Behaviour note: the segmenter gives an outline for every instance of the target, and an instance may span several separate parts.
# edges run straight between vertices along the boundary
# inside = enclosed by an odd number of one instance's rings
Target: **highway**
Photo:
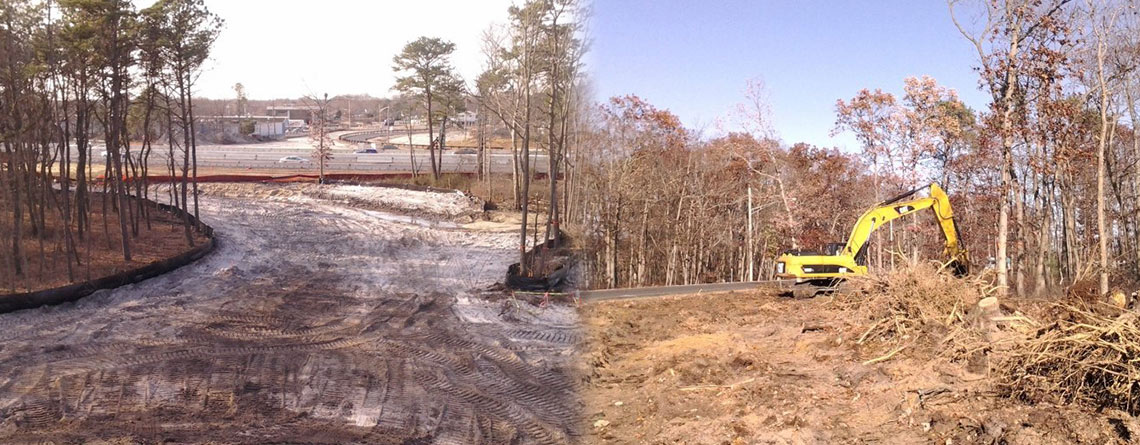
[[[313,148],[304,140],[273,143],[240,145],[200,145],[197,150],[199,168],[206,167],[259,170],[280,170],[284,173],[292,174],[318,171],[318,166],[312,159]],[[412,171],[412,161],[408,149],[380,150],[376,153],[354,153],[354,148],[334,148],[332,158],[326,166],[326,171],[373,173],[406,173]],[[447,149],[442,155],[442,170],[446,173],[477,173],[477,154],[459,154]],[[511,153],[495,152],[490,155],[491,169],[493,173],[511,173],[513,169]],[[150,166],[158,171],[167,165],[167,148],[155,146],[150,157]],[[430,171],[430,157],[426,149],[415,149],[415,163],[417,171]],[[531,165],[536,173],[546,173],[548,169],[546,154],[533,154]],[[95,147],[92,156],[98,159],[104,149]],[[288,156],[300,157],[301,161],[281,161]],[[181,160],[180,153],[176,153],[176,162]]]

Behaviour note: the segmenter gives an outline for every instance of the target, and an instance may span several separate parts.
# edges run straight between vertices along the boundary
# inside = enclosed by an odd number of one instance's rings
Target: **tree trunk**
[[[416,178],[418,174],[418,170],[416,166],[416,160],[415,151],[413,143],[413,130],[410,122],[410,118],[405,118],[405,128],[407,133],[408,141],[409,154],[411,166],[411,173],[413,178]]]
[[[1097,218],[1099,249],[1099,295],[1108,295],[1109,289],[1108,273],[1110,269],[1108,247],[1108,237],[1105,195],[1105,182],[1107,147],[1109,124],[1109,91],[1105,74],[1105,54],[1106,38],[1098,33],[1097,43],[1097,74],[1100,96],[1099,110],[1100,124],[1097,140]]]
[[[1026,253],[1025,242],[1026,238],[1025,227],[1025,211],[1024,207],[1025,193],[1026,186],[1024,181],[1020,181],[1015,178],[1013,182],[1014,191],[1016,232],[1015,251],[1013,264],[1015,273],[1014,278],[1015,278],[1014,287],[1017,295],[1025,295],[1025,261]]]
[[[433,114],[432,95],[430,85],[428,85],[425,90],[427,117],[426,117],[428,129],[428,142],[429,158],[432,169],[433,180],[438,181],[440,178],[439,173],[436,169],[436,157],[434,141],[435,135],[434,136]]]
[[[746,242],[747,248],[746,252],[747,270],[747,276],[745,281],[755,281],[754,266],[754,243],[753,236],[754,232],[753,223],[753,190],[750,183],[747,188],[747,213]]]
[[[520,244],[519,248],[520,254],[520,274],[528,276],[528,270],[526,254],[526,236],[529,205],[529,187],[531,178],[529,153],[531,138],[531,88],[532,80],[531,76],[530,43],[529,36],[524,35],[523,60],[523,76],[524,86],[523,90],[524,108],[524,113],[522,143],[521,186],[521,217]]]
[[[1043,174],[1038,189],[1038,198],[1040,213],[1040,217],[1037,244],[1037,257],[1035,262],[1034,285],[1034,294],[1038,296],[1042,295],[1046,289],[1046,263],[1050,246],[1049,237],[1052,231],[1051,222],[1051,217],[1052,209],[1049,198],[1051,191],[1045,189],[1045,178]]]
[[[197,161],[196,150],[196,130],[191,89],[193,84],[190,78],[190,73],[188,69],[187,73],[186,92],[187,111],[189,118],[189,148],[191,152],[192,164],[192,173],[194,207],[193,212],[196,222],[200,223]]]
[[[1126,78],[1124,82],[1124,90],[1133,131],[1132,144],[1133,155],[1136,159],[1140,159],[1140,136],[1135,133],[1140,130],[1140,115],[1137,111],[1136,101],[1134,95],[1132,82]],[[1134,205],[1140,205],[1140,168],[1133,168],[1133,180],[1132,184],[1133,200]],[[1140,276],[1140,242],[1135,242],[1134,247],[1133,258],[1135,262],[1134,273]],[[1134,227],[1140,232],[1140,215],[1134,214],[1132,218]]]

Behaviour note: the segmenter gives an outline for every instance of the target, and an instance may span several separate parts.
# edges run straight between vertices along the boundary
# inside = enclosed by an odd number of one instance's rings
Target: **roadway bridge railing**
[[[316,170],[317,166],[309,157],[309,152],[303,152],[298,155],[304,161],[280,161],[282,153],[231,152],[216,153],[200,154],[197,165],[201,167],[212,167],[254,169],[273,169],[293,171]],[[326,166],[332,169],[366,172],[411,172],[413,163],[407,152],[395,152],[387,151],[382,153],[335,153]],[[478,173],[477,154],[460,154],[445,152],[441,160],[443,172]],[[514,169],[512,156],[504,154],[495,154],[487,157],[492,171],[496,173],[511,173]],[[536,174],[546,174],[549,169],[545,156],[532,158],[531,167]],[[417,170],[430,170],[430,157],[425,153],[416,153],[415,165]],[[150,162],[151,168],[165,168],[168,161],[165,156],[156,153],[151,155]],[[182,159],[175,160],[180,165]]]
[[[371,139],[389,134],[387,130],[367,130],[363,131],[346,133],[339,136],[339,139],[343,141],[357,143],[366,143]]]

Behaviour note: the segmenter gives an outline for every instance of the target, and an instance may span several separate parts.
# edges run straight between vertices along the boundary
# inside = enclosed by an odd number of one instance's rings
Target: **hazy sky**
[[[979,110],[988,102],[977,86],[975,54],[953,26],[944,0],[902,0],[844,1],[836,0],[766,1],[596,0],[590,24],[591,50],[588,60],[600,100],[613,95],[636,94],[679,115],[687,126],[705,130],[706,136],[736,128],[731,117],[736,103],[742,102],[746,80],[760,78],[767,84],[776,131],[787,142],[806,142],[849,149],[857,148],[851,135],[831,137],[836,99],[853,97],[860,88],[879,88],[900,94],[903,77],[927,74],[958,91],[967,104]],[[393,81],[392,58],[405,43],[422,35],[437,36],[457,43],[454,65],[468,80],[476,76],[482,64],[480,35],[491,23],[504,23],[511,0],[318,1],[258,0],[205,0],[227,23],[197,88],[200,95],[218,98],[231,97],[233,83],[242,82],[253,99],[295,97],[310,93],[389,95]]]
[[[478,0],[456,1],[432,0],[395,1],[308,0],[206,0],[207,7],[226,21],[225,26],[197,86],[197,93],[205,97],[226,98],[234,96],[233,85],[241,81],[252,99],[296,98],[306,94],[369,94],[382,97],[392,94],[389,90],[393,84],[392,59],[406,43],[424,35],[441,38],[457,43],[453,63],[464,77],[471,78],[478,74],[483,59],[480,38],[484,30],[494,22],[504,22],[511,0]]]

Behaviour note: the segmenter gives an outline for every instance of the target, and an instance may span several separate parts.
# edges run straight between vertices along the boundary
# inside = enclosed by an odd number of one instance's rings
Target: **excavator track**
[[[846,290],[849,286],[847,280],[837,279],[825,280],[821,282],[808,282],[792,284],[790,290],[786,292],[796,299],[806,299],[825,294],[829,294]]]

